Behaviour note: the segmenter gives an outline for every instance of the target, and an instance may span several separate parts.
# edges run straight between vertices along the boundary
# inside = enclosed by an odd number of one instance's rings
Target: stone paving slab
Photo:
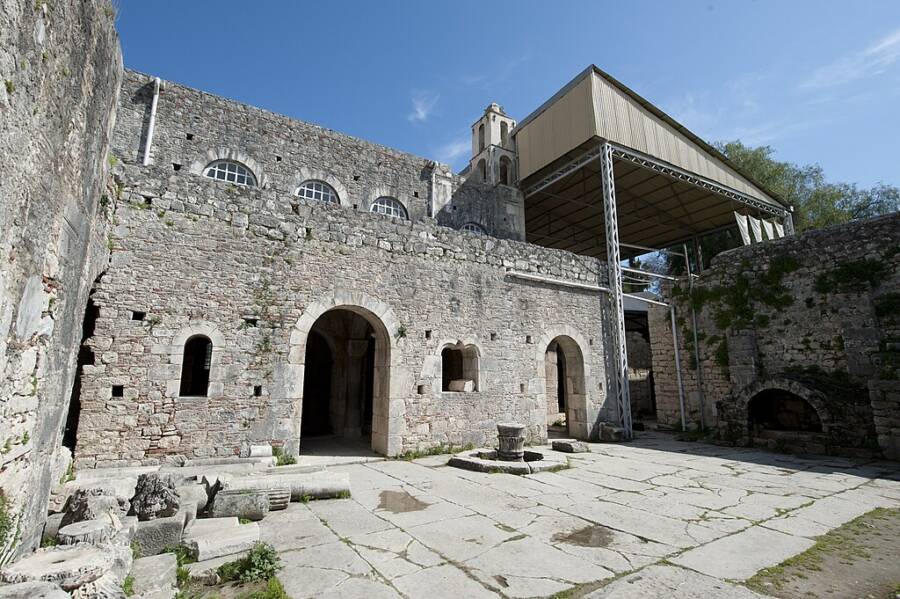
[[[721,599],[760,599],[764,597],[742,586],[723,581],[695,572],[671,566],[653,566],[616,581],[606,587],[586,595],[584,599],[626,599],[649,598],[684,599],[710,598]]]
[[[290,505],[287,510],[269,514],[260,524],[260,537],[280,550],[286,567],[281,576],[291,597],[531,597],[565,593],[577,585],[599,589],[589,596],[752,599],[760,596],[735,583],[808,548],[815,537],[877,506],[900,506],[900,465],[886,462],[801,458],[756,450],[678,442],[665,435],[646,433],[628,444],[590,444],[590,454],[570,454],[570,469],[522,476],[464,471],[445,466],[447,455],[410,461],[387,460],[329,466],[329,470],[348,474],[354,488],[352,498]],[[605,584],[615,574],[623,577]]]
[[[675,564],[681,565],[718,578],[734,580],[744,580],[751,577],[759,570],[776,565],[788,558],[804,551],[815,543],[811,540],[756,526],[738,533],[690,550],[671,560]]]

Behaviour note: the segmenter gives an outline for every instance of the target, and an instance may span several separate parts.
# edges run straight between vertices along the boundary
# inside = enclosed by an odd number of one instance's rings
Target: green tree
[[[900,190],[895,186],[880,184],[870,188],[861,188],[854,183],[828,183],[822,168],[818,164],[801,166],[788,162],[777,161],[772,157],[774,150],[770,146],[750,147],[738,141],[716,143],[716,147],[732,161],[740,170],[794,207],[793,217],[795,229],[801,231],[829,226],[891,213],[900,210]]]

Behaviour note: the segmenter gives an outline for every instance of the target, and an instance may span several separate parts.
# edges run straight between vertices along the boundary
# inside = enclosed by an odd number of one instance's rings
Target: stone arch
[[[755,381],[741,389],[734,397],[732,404],[745,428],[745,432],[749,435],[752,433],[750,421],[749,406],[753,398],[766,391],[783,391],[794,395],[807,402],[815,411],[819,419],[823,433],[829,432],[830,424],[832,422],[825,395],[821,392],[810,388],[795,380],[784,378],[769,378]]]
[[[402,436],[406,433],[404,388],[407,377],[403,368],[400,347],[402,327],[392,308],[387,304],[363,292],[338,289],[310,303],[305,309],[291,331],[288,356],[289,376],[293,379],[288,387],[288,399],[293,405],[292,430],[299,447],[302,410],[304,369],[306,360],[306,345],[309,334],[318,319],[327,312],[338,309],[348,310],[366,319],[375,331],[375,364],[372,429],[372,448],[377,452],[390,456],[400,453],[402,445]]]
[[[371,189],[366,198],[366,202],[364,206],[358,207],[367,212],[371,211],[372,204],[380,197],[386,196],[396,199],[403,206],[406,211],[408,219],[412,222],[413,216],[410,206],[409,198],[404,194],[400,192],[399,188],[394,186],[382,185],[377,185]]]
[[[188,340],[194,337],[201,336],[207,337],[212,342],[212,349],[207,397],[221,396],[224,392],[225,370],[223,366],[223,357],[227,351],[224,337],[215,324],[207,321],[194,321],[178,331],[173,338],[168,350],[169,377],[166,381],[166,397],[179,397],[182,373],[182,366],[185,347]]]
[[[499,182],[500,184],[509,186],[513,184],[514,179],[512,167],[512,161],[506,156],[501,156],[499,160]]]
[[[540,408],[546,412],[547,398],[546,351],[555,340],[566,354],[567,368],[567,382],[568,396],[566,406],[566,419],[569,436],[585,439],[589,438],[594,423],[588,421],[589,415],[589,393],[594,387],[590,364],[587,359],[589,344],[580,332],[570,325],[557,325],[552,327],[541,336],[535,345],[534,362],[537,375],[532,385],[532,390],[536,395]]]
[[[290,193],[294,194],[301,184],[309,180],[317,180],[326,183],[334,189],[338,196],[340,206],[352,206],[349,192],[340,180],[334,175],[323,170],[311,167],[301,167],[296,175],[292,178],[290,188]]]
[[[206,151],[203,157],[191,163],[189,170],[192,174],[202,176],[203,172],[207,165],[217,160],[229,160],[239,162],[251,170],[256,180],[258,189],[268,188],[268,181],[261,164],[243,151],[227,147],[216,147]]]

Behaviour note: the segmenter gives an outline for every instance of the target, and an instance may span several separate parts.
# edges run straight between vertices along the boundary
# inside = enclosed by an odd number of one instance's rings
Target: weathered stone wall
[[[696,283],[693,302],[697,310],[708,424],[718,424],[721,436],[734,439],[747,438],[746,391],[768,380],[773,388],[803,386],[823,407],[818,409],[826,434],[810,441],[806,449],[861,454],[879,450],[888,453],[898,434],[895,383],[900,373],[900,231],[900,214],[822,230],[722,253]],[[665,324],[668,315],[665,310],[653,309],[650,315],[657,403],[663,417],[675,424],[678,391],[674,383],[674,361],[671,336]],[[677,305],[690,422],[698,415],[697,376],[691,341],[688,294],[682,287],[671,290]]]
[[[107,0],[62,0],[51,2],[11,0],[0,3],[0,164],[0,297],[0,444],[2,455],[0,482],[5,499],[2,503],[13,519],[10,535],[0,541],[0,562],[34,548],[39,541],[51,486],[65,473],[65,463],[59,453],[88,293],[95,278],[106,265],[108,217],[113,194],[107,187],[106,171],[110,132],[122,68],[112,6]]]
[[[574,340],[585,364],[568,415],[571,434],[588,437],[604,413],[605,365],[599,334],[601,299],[596,292],[515,278],[512,270],[596,285],[604,270],[598,261],[510,240],[462,233],[441,225],[428,214],[446,209],[446,197],[463,189],[442,165],[169,83],[161,93],[150,167],[138,167],[148,116],[150,77],[127,72],[114,148],[126,162],[124,200],[117,209],[111,265],[93,297],[101,312],[89,343],[99,360],[84,370],[76,463],[86,466],[146,463],[245,452],[251,443],[283,443],[294,452],[300,439],[306,337],[318,314],[345,304],[368,319],[383,346],[374,368],[389,376],[374,385],[384,404],[374,403],[373,446],[389,454],[439,444],[493,443],[496,421],[511,418],[526,423],[531,441],[546,437],[544,352],[560,334]],[[184,340],[197,332],[210,337],[214,345],[208,397],[178,397]],[[480,357],[477,393],[442,393],[440,351],[447,345],[475,346]],[[219,157],[231,157],[253,168],[262,186],[250,189],[201,177],[203,166]],[[293,192],[306,177],[331,182],[341,197],[341,205],[302,201]],[[463,203],[494,203],[482,214],[495,214],[518,200],[503,186],[478,186]],[[372,199],[388,194],[405,202],[411,220],[392,219],[368,212]],[[503,220],[478,223],[496,233]],[[514,221],[504,234],[517,236]],[[112,386],[121,386],[121,397],[112,395]]]

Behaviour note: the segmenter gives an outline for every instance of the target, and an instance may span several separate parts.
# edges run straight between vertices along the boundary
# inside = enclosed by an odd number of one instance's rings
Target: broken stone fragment
[[[112,517],[119,518],[124,515],[121,511],[119,502],[115,496],[108,494],[105,489],[95,488],[91,489],[77,489],[69,498],[66,505],[65,514],[60,523],[61,529],[73,523],[88,520],[95,520]]]
[[[448,390],[452,392],[465,392],[469,393],[474,391],[474,381],[466,379],[460,379],[456,380],[451,380],[448,386]]]
[[[174,547],[180,543],[185,524],[185,515],[180,513],[168,518],[158,518],[154,520],[139,522],[135,533],[134,540],[141,556],[157,555],[169,547]]]
[[[552,443],[552,449],[556,451],[568,453],[581,453],[590,452],[590,450],[586,443],[574,440],[554,440]]]
[[[220,530],[209,532],[200,536],[192,537],[186,537],[184,543],[198,561],[202,561],[248,551],[259,541],[260,537],[259,525],[255,523],[250,523],[234,527],[230,527]]]
[[[33,581],[9,585],[0,587],[0,599],[70,599],[70,595],[63,590],[59,585],[48,582]]]
[[[134,561],[131,572],[133,579],[133,590],[135,595],[146,596],[154,593],[174,595],[177,576],[177,560],[174,553],[163,553],[158,555],[138,559]]]
[[[262,457],[272,457],[273,454],[271,445],[251,445],[249,449],[249,457],[253,458]]]
[[[61,545],[74,545],[78,543],[85,543],[98,544],[106,541],[113,537],[117,532],[116,525],[110,517],[96,520],[86,520],[73,523],[59,529],[57,537]]]
[[[65,590],[70,591],[99,578],[111,570],[115,558],[110,550],[92,545],[80,544],[76,545],[51,547],[39,549],[32,554],[0,570],[0,577],[4,582],[13,583],[41,581],[57,584]]]
[[[212,518],[219,518],[232,516],[252,520],[262,520],[269,511],[269,497],[267,489],[227,489],[218,491],[213,499],[209,514]]]
[[[131,511],[141,521],[170,517],[178,512],[180,498],[174,477],[155,473],[141,474],[138,478],[134,496],[131,503]]]

